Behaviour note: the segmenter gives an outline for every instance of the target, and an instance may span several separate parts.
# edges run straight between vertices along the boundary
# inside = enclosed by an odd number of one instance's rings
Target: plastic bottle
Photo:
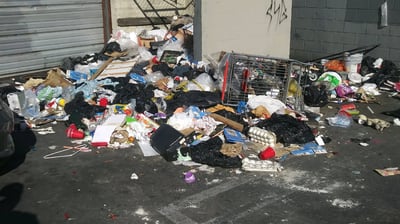
[[[28,89],[24,91],[25,99],[25,101],[23,109],[23,115],[24,117],[29,119],[33,119],[38,117],[40,113],[40,108],[39,101],[36,96],[36,95],[32,89]]]

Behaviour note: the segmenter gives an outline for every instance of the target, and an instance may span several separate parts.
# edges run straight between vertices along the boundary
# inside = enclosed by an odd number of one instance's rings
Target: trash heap
[[[145,30],[138,35],[120,30],[114,33],[105,47],[100,52],[80,57],[65,58],[61,66],[49,70],[46,78],[31,78],[21,83],[15,83],[15,88],[7,91],[7,98],[10,108],[25,119],[31,128],[38,128],[42,125],[56,121],[65,123],[65,137],[86,142],[92,147],[125,148],[139,146],[145,156],[161,155],[165,160],[176,163],[192,162],[227,168],[241,168],[248,171],[262,171],[277,172],[282,170],[281,161],[290,156],[327,153],[325,146],[329,139],[308,125],[308,121],[321,121],[319,109],[331,102],[343,103],[337,116],[325,119],[330,126],[349,127],[355,115],[359,115],[359,123],[370,125],[381,131],[392,123],[358,114],[354,102],[372,102],[382,90],[394,95],[400,91],[399,72],[395,65],[389,61],[356,55],[347,55],[346,60],[325,60],[320,64],[301,63],[297,70],[292,70],[298,63],[291,60],[278,61],[280,59],[243,55],[251,62],[243,63],[231,60],[235,54],[222,52],[217,59],[207,55],[207,62],[193,60],[193,24],[191,19],[173,21],[170,30]],[[387,112],[398,118],[400,110]],[[272,71],[268,69],[277,65]]]

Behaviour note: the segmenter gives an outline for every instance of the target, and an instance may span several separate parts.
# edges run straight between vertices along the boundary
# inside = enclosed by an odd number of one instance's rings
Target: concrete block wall
[[[400,1],[396,0],[388,0],[388,27],[380,27],[380,6],[385,0],[293,0],[292,7],[291,43],[290,58],[302,61],[307,61],[355,48],[371,45],[380,44],[380,46],[367,54],[374,57],[380,57],[386,60],[392,61],[400,68]]]

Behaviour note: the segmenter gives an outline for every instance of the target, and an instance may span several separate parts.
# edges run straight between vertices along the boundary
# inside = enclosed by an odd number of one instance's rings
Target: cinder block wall
[[[369,45],[382,44],[367,55],[381,58],[392,61],[400,67],[400,0],[388,0],[388,27],[380,27],[380,6],[385,0],[293,0],[291,35],[291,43],[290,58],[302,61],[306,61],[347,50]]]

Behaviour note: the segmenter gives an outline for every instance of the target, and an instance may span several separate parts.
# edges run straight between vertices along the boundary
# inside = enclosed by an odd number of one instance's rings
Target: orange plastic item
[[[324,67],[327,69],[325,70],[338,71],[345,71],[345,66],[343,61],[339,60],[331,60],[327,62],[324,65]]]

